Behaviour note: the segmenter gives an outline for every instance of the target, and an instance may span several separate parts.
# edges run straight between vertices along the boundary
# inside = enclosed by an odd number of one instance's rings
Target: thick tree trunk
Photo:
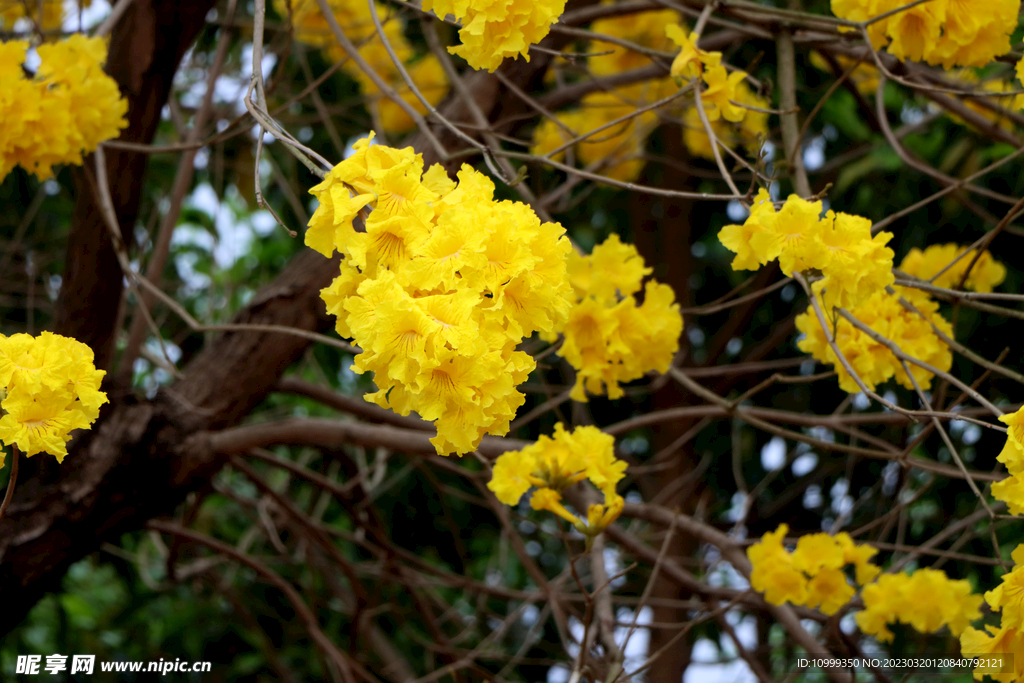
[[[153,139],[176,72],[185,53],[199,35],[214,0],[137,0],[132,2],[111,35],[107,70],[116,81],[129,104],[127,129],[123,130],[120,140],[149,144]],[[74,174],[77,195],[75,217],[68,240],[61,294],[53,331],[87,343],[95,351],[97,368],[109,368],[115,339],[115,327],[123,286],[122,274],[87,173],[94,169],[90,157]],[[132,244],[148,155],[130,151],[110,149],[106,154],[112,196],[125,244]]]
[[[695,203],[689,199],[652,197],[636,193],[631,196],[630,213],[635,242],[646,262],[654,271],[651,276],[672,287],[681,306],[685,307],[694,304],[689,281],[693,271],[691,251],[691,214]],[[671,497],[658,501],[666,507],[690,514],[703,489],[699,478],[682,487],[675,483],[689,478],[696,463],[692,442],[666,457],[667,469],[640,481],[643,493],[648,499],[669,489],[673,490]],[[653,683],[679,683],[690,661],[691,643],[672,629],[656,628],[651,631],[648,652],[653,653],[667,646],[665,652],[652,662],[646,678]],[[696,421],[679,421],[654,427],[650,447],[653,454],[659,453],[694,425]],[[688,397],[673,381],[652,396],[651,411],[686,405]],[[651,596],[663,600],[685,600],[693,596],[663,573],[654,579]],[[666,165],[659,169],[663,174],[659,188],[693,191],[696,179],[675,167]],[[698,545],[693,538],[676,531],[666,558],[683,564],[694,555]],[[652,621],[659,623],[683,623],[688,619],[686,610],[667,606],[662,602],[652,606]],[[664,127],[666,157],[684,160],[688,155],[682,144],[681,131],[675,127]]]

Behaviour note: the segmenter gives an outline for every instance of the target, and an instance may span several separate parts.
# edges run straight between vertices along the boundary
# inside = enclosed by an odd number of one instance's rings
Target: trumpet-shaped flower
[[[819,267],[824,264],[826,252],[821,236],[824,228],[820,219],[822,207],[821,202],[809,202],[795,195],[791,195],[771,222],[768,230],[758,231],[751,236],[751,248],[762,258],[769,260],[778,258],[783,273],[790,276],[793,272]]]
[[[706,110],[708,119],[713,122],[721,118],[731,122],[740,122],[746,114],[744,108],[736,104],[738,85],[746,78],[747,74],[741,70],[728,74],[725,67],[720,65],[707,68],[703,73],[703,79],[707,87],[701,94],[701,100]]]
[[[968,627],[960,636],[961,652],[963,656],[980,657],[985,660],[974,669],[974,677],[978,681],[987,676],[1001,683],[1011,683],[1024,679],[1024,659],[1018,655],[1024,651],[1024,632],[1016,628],[987,625],[983,631]]]
[[[632,293],[639,289],[642,277],[649,271],[633,247],[623,245],[614,237],[595,248],[593,255],[586,257],[573,256],[570,261],[570,276],[579,301],[571,310],[563,331],[565,340],[559,353],[577,370],[576,382],[571,394],[573,400],[586,401],[586,392],[597,394],[606,392],[613,399],[624,395],[620,383],[634,380],[651,371],[666,372],[677,349],[683,324],[671,287],[653,282],[646,283],[643,305],[638,306]]]
[[[760,249],[755,248],[754,236],[763,233],[774,233],[777,214],[767,189],[761,188],[751,206],[751,213],[742,225],[727,225],[720,230],[718,237],[724,246],[737,254],[730,266],[735,270],[754,270],[774,259],[777,255],[769,255],[769,251],[774,252],[774,245],[770,239],[758,239],[756,243]]]
[[[873,21],[867,28],[868,36],[875,50],[887,46],[888,51],[899,59],[922,60],[932,64],[939,64],[948,69],[956,65],[982,67],[1010,50],[1009,36],[1015,26],[1020,5],[1019,0],[995,0],[985,3],[983,12],[972,0],[945,0],[915,4],[908,4],[892,0],[832,0],[832,9],[836,16],[859,22],[885,15],[882,19]]]
[[[846,575],[845,567],[851,564],[856,568],[856,584],[868,584],[877,574],[880,568],[867,562],[877,551],[869,546],[855,544],[848,534],[842,533],[833,536],[822,533],[805,535],[799,539],[795,550],[791,554],[782,544],[789,527],[783,523],[775,531],[764,534],[760,541],[747,548],[747,555],[751,563],[751,587],[765,594],[765,600],[772,604],[780,605],[786,602],[818,608],[827,615],[834,614],[850,601],[856,591]],[[884,627],[884,620],[879,623]]]
[[[463,45],[449,48],[450,53],[462,56],[473,68],[495,71],[505,57],[516,57],[520,54],[529,62],[529,47],[541,41],[564,10],[565,0],[511,0],[497,4],[486,0],[425,0],[423,7],[424,12],[433,10],[440,18],[450,14],[463,23],[459,34]]]
[[[864,587],[862,595],[865,609],[855,614],[855,620],[864,633],[872,635],[884,642],[892,641],[893,634],[886,625],[897,621],[909,624],[922,633],[931,633],[947,625],[954,636],[959,636],[969,625],[970,621],[981,617],[979,608],[983,597],[972,593],[970,583],[965,580],[953,580],[941,571],[923,567],[912,574],[882,574],[877,581]]]
[[[36,337],[21,334],[0,338],[0,387],[6,391],[0,406],[5,413],[0,420],[0,441],[8,445],[16,445],[28,456],[41,452],[51,453],[61,461],[67,455],[66,444],[73,430],[89,427],[98,416],[101,405],[107,401],[106,394],[98,390],[104,373],[94,367],[92,349],[76,340],[47,332]]]
[[[705,66],[719,66],[721,53],[710,53],[697,47],[697,43],[700,36],[695,32],[688,33],[678,24],[670,24],[665,27],[666,35],[681,49],[674,59],[670,71],[672,77],[687,80],[695,78],[703,74]]]
[[[1024,543],[1013,551],[1012,556],[1015,566],[1013,570],[1003,575],[1000,585],[985,594],[985,600],[993,610],[1002,610],[1002,626],[1020,629],[1024,629]]]
[[[893,342],[904,352],[944,371],[952,366],[951,350],[934,331],[932,324],[950,338],[954,335],[950,323],[938,314],[938,305],[928,297],[913,290],[899,288],[897,294],[879,291],[849,311],[861,322]],[[856,327],[843,317],[835,324],[835,342],[862,382],[871,388],[895,376],[898,382],[909,389],[914,387],[901,362],[887,346]],[[823,362],[833,364],[838,375],[840,387],[851,394],[861,391],[860,387],[842,364],[829,343],[814,310],[810,307],[796,319],[797,329],[807,336],[798,342],[798,347]],[[932,373],[917,365],[908,363],[909,370],[923,390],[931,386]],[[901,295],[919,311],[921,315],[905,308],[898,300]]]
[[[622,511],[625,502],[615,491],[616,485],[625,474],[626,463],[615,459],[612,437],[591,426],[579,427],[568,433],[559,422],[552,437],[541,436],[538,441],[519,451],[510,451],[500,456],[495,463],[488,487],[505,504],[516,505],[530,487],[537,487],[530,501],[534,510],[550,510],[573,524],[577,529],[591,537],[607,527]],[[589,506],[586,525],[561,504],[562,491],[584,479],[588,479],[605,494],[605,503]]]

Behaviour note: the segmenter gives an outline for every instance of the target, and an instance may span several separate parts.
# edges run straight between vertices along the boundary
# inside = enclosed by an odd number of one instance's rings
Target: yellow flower
[[[868,561],[879,551],[875,548],[865,544],[856,545],[847,533],[841,532],[834,537],[843,549],[843,564],[854,564],[856,573],[856,583],[863,585],[869,583],[879,574],[880,568]]]
[[[909,300],[925,317],[904,308],[896,296],[883,291],[877,292],[850,310],[855,318],[886,337],[906,353],[944,371],[952,366],[952,354],[948,347],[932,330],[932,323],[950,337],[954,335],[950,323],[938,314],[938,304],[916,290],[898,288],[898,294]],[[902,364],[886,346],[855,327],[844,318],[840,318],[835,326],[836,344],[865,385],[871,388],[895,376],[902,386],[912,390],[913,385]],[[859,393],[860,387],[848,373],[826,340],[825,334],[813,309],[809,306],[807,311],[796,318],[796,328],[806,336],[798,342],[798,347],[820,361],[833,364],[839,377],[839,386],[850,393]],[[923,390],[930,387],[933,374],[916,365],[908,363],[911,372]]]
[[[388,359],[389,365],[388,373],[393,379],[406,384],[412,384],[421,373],[434,364],[433,358],[427,356],[427,346],[431,336],[440,331],[440,324],[427,315],[411,297],[406,296],[400,299],[383,301],[376,309],[377,321],[377,332],[369,349],[376,355]]]
[[[861,61],[841,55],[835,55],[834,58],[837,65],[845,72],[853,67],[848,80],[853,83],[858,92],[864,95],[874,95],[877,90],[879,75],[879,71],[870,58]],[[810,53],[810,63],[817,69],[831,73],[832,69],[829,63],[820,52],[815,50]]]
[[[480,229],[480,224],[473,219],[480,217],[468,212],[449,212],[440,217],[435,226],[410,263],[408,269],[408,277],[424,290],[439,288],[443,291],[453,290],[464,283],[460,273],[479,271],[486,266],[485,243],[488,233]]]
[[[591,426],[578,427],[571,433],[566,431],[561,423],[557,423],[553,437],[542,436],[533,444],[521,450],[504,453],[496,461],[488,487],[504,504],[515,505],[531,485],[538,487],[530,502],[534,509],[546,509],[562,516],[583,532],[593,535],[607,527],[622,512],[624,501],[615,491],[616,484],[624,475],[626,463],[615,459],[613,449],[614,438]],[[584,479],[588,479],[605,494],[604,505],[592,505],[588,510],[588,522],[586,526],[561,505],[561,491]]]
[[[581,162],[590,170],[595,170],[617,180],[632,181],[639,175],[644,163],[639,157],[643,154],[647,138],[656,127],[659,118],[652,111],[635,116],[637,105],[651,98],[631,98],[627,92],[595,92],[582,97],[579,109],[557,115],[559,123],[547,118],[536,128],[531,153],[543,156],[578,137],[582,138],[575,148]],[[564,156],[564,151],[552,158],[557,160]],[[606,126],[620,119],[625,119],[610,127]],[[574,132],[569,134],[562,126]]]
[[[62,388],[75,396],[78,401],[75,407],[82,412],[90,424],[98,418],[100,406],[108,402],[106,393],[99,390],[106,371],[97,370],[94,365],[94,353],[89,346],[76,340],[47,332],[42,332],[39,338],[40,342],[49,348],[48,356],[51,362],[58,366],[66,369],[66,383]]]
[[[834,537],[825,533],[803,535],[798,541],[795,550],[792,555],[792,564],[798,569],[810,575],[815,575],[823,569],[840,569],[845,563],[844,550],[840,542]]]
[[[45,349],[33,336],[26,334],[17,334],[0,338],[0,385],[19,387],[32,394],[39,393],[44,385],[51,388],[57,388],[62,384],[67,362],[60,354],[45,354]],[[55,362],[65,366],[60,368]]]
[[[843,213],[835,214],[830,211],[822,222],[821,239],[823,251],[819,267],[826,279],[816,283],[815,293],[819,295],[824,310],[830,311],[835,307],[852,309],[896,281],[892,271],[893,251],[885,246],[892,237],[892,233],[882,232],[872,237],[870,233],[871,222],[864,218]]]
[[[887,50],[899,59],[920,60],[924,57],[926,51],[936,44],[941,33],[942,8],[931,6],[939,3],[922,3],[900,12],[889,18],[887,32],[891,40]]]
[[[571,294],[564,261],[571,248],[560,225],[541,222],[528,206],[514,202],[493,200],[494,183],[465,165],[456,185],[438,165],[423,173],[421,157],[410,148],[403,150],[370,144],[371,136],[354,144],[354,152],[312,190],[322,201],[311,222],[307,242],[327,256],[337,249],[344,257],[338,279],[321,293],[330,312],[338,316],[338,333],[351,336],[362,349],[351,366],[356,373],[373,372],[377,391],[366,394],[365,399],[405,415],[413,411],[434,422],[439,433],[432,441],[439,453],[466,453],[476,448],[485,433],[504,433],[525,398],[516,388],[536,365],[530,356],[514,349],[535,330],[552,336],[567,317]],[[351,225],[355,213],[368,210],[364,232],[356,232]]]
[[[479,324],[474,315],[475,308],[480,304],[481,295],[476,291],[467,288],[442,294],[432,295],[416,298],[415,302],[437,326],[431,341],[435,350],[446,345],[452,349],[471,355],[481,354],[486,351],[487,346],[479,334]]]
[[[922,280],[933,280],[935,286],[946,288],[958,287],[968,267],[974,260],[976,253],[972,252],[965,254],[967,247],[951,244],[931,245],[923,251],[917,248],[912,248],[898,268],[904,272]],[[964,289],[986,293],[992,292],[995,287],[1002,283],[1006,276],[1006,266],[995,260],[987,249],[978,258],[964,284]],[[945,268],[963,253],[962,257],[947,269]]]
[[[487,485],[490,490],[494,492],[499,501],[507,505],[517,505],[523,494],[527,492],[535,480],[534,472],[537,467],[534,451],[525,449],[520,451],[511,451],[499,456],[494,465],[491,479]]]
[[[1024,544],[1017,547],[1011,555],[1016,566],[1013,570],[1003,575],[1000,585],[985,594],[985,599],[993,610],[1002,610],[1002,626],[1020,629],[1024,627]]]
[[[53,454],[61,461],[67,454],[65,443],[69,440],[71,430],[89,427],[98,416],[100,406],[107,401],[106,394],[98,390],[105,373],[94,368],[92,349],[76,340],[44,331],[38,338],[23,334],[0,338],[0,386],[7,391],[0,407],[7,413],[0,419],[0,440],[9,445],[15,444],[28,456],[44,451]]]
[[[906,8],[868,26],[868,34],[873,48],[879,49],[888,45],[889,52],[901,59],[924,60],[931,64],[941,64],[947,69],[957,64],[967,66],[983,66],[1010,50],[1009,35],[1017,23],[1020,0],[994,0],[985,4],[982,12],[973,0],[938,0]],[[906,5],[898,0],[832,0],[832,10],[837,16],[858,22],[873,18]]]
[[[434,11],[440,18],[452,13],[463,24],[459,33],[462,45],[448,48],[450,53],[461,55],[474,69],[486,69],[493,72],[505,57],[516,57],[520,55],[529,60],[528,47],[541,41],[564,10],[565,0],[512,0],[502,3],[492,3],[485,0],[424,0],[423,11]]]
[[[788,601],[798,605],[804,604],[807,598],[807,579],[804,574],[792,565],[792,558],[782,545],[782,541],[788,531],[788,525],[782,524],[773,532],[768,532],[763,535],[761,541],[748,547],[747,555],[752,564],[751,579],[751,587],[765,594],[765,598],[770,604],[781,605]]]
[[[788,602],[798,605],[806,604],[808,596],[808,579],[800,572],[787,563],[780,563],[773,565],[760,566],[751,573],[751,587],[760,592],[764,593],[765,600],[769,603],[775,605],[781,605]]]
[[[435,55],[429,53],[406,67],[409,77],[417,86],[421,94],[431,106],[437,106],[444,98],[450,90],[446,73]],[[413,128],[415,121],[399,104],[383,94],[376,94],[370,101],[370,109],[375,112],[383,129],[387,131],[401,132]],[[396,70],[388,69],[395,72],[389,83],[397,94],[420,115],[427,115],[428,109],[412,92],[406,82]],[[371,87],[361,81],[361,85],[369,92],[375,93],[377,89],[375,84]],[[403,34],[399,34],[403,42],[406,40]],[[394,66],[388,56],[388,64]]]
[[[4,26],[7,30],[11,30],[18,19],[27,19],[38,23],[39,28],[43,31],[48,32],[60,29],[65,16],[63,0],[40,0],[30,3],[19,0],[6,0],[0,3],[0,26]],[[81,3],[81,7],[87,7],[91,4],[91,0],[86,0]]]
[[[823,613],[830,616],[839,611],[855,594],[855,590],[848,582],[846,576],[840,569],[823,568],[809,580],[807,591],[807,606],[820,608]]]
[[[703,79],[707,87],[701,94],[701,99],[710,121],[717,121],[720,117],[732,122],[742,121],[746,111],[743,107],[733,103],[737,98],[737,86],[746,78],[747,74],[741,70],[728,74],[724,66],[713,66],[703,71]]]
[[[783,546],[782,542],[789,530],[788,524],[783,523],[773,532],[766,532],[758,543],[755,543],[748,547],[747,552],[748,558],[753,565],[768,564],[779,561],[789,562],[788,553]]]
[[[354,334],[347,324],[347,312],[344,307],[346,299],[357,295],[359,285],[365,280],[361,272],[345,259],[341,261],[339,274],[328,287],[321,290],[320,295],[326,306],[328,314],[336,316],[336,330],[341,338],[353,338]]]
[[[1017,515],[1024,514],[1024,479],[1019,475],[1013,475],[1001,481],[993,483],[991,489],[994,498],[1007,504],[1010,514]]]
[[[552,512],[561,517],[575,526],[580,524],[578,519],[562,505],[561,500],[562,497],[560,493],[550,488],[540,488],[533,493],[530,503],[532,509],[540,511],[545,510]]]
[[[990,664],[976,666],[973,677],[978,681],[987,676],[1001,683],[1011,683],[1024,679],[1024,658],[1020,657],[1024,649],[1024,634],[1019,629],[1007,627],[998,628],[987,624],[986,629],[988,633],[969,627],[960,635],[961,652],[962,656],[982,656],[990,663],[999,660],[994,667]],[[1012,656],[1012,667],[1010,660]]]
[[[305,236],[305,244],[328,257],[332,256],[336,249],[343,248],[349,241],[349,236],[354,234],[352,223],[354,219],[365,206],[374,200],[374,195],[369,193],[353,196],[344,185],[333,183],[329,179],[311,190],[313,192],[326,183],[324,191],[316,192],[319,204],[310,221]]]
[[[671,9],[644,11],[594,20],[590,28],[593,33],[622,39],[653,50],[666,51],[671,50],[671,42],[666,36],[664,27],[668,24],[678,21],[678,13]],[[591,73],[598,76],[605,76],[617,74],[651,64],[651,57],[642,52],[626,48],[619,44],[596,39],[588,44],[584,51],[593,55],[588,58],[588,68]]]
[[[998,461],[1004,463],[1011,475],[1024,474],[1024,409],[1019,409],[1013,413],[1005,414],[997,418],[1008,426],[1007,437],[1003,450],[997,457]]]
[[[861,593],[866,609],[855,614],[855,619],[863,632],[874,636],[884,642],[892,641],[893,635],[886,625],[897,621],[909,624],[922,633],[933,633],[943,626],[948,626],[953,635],[958,636],[968,627],[970,621],[981,617],[979,609],[983,596],[972,594],[970,584],[964,580],[952,580],[941,571],[923,567],[912,574],[882,574],[875,583],[867,584]]]
[[[778,258],[783,272],[787,275],[810,268],[820,267],[824,262],[824,248],[820,233],[824,230],[820,218],[822,206],[820,201],[811,203],[795,195],[791,195],[767,226],[767,230],[755,231],[750,238],[750,246],[761,260],[767,261]],[[749,219],[757,219],[753,213]]]
[[[931,64],[941,63],[947,69],[955,65],[982,67],[988,65],[997,57],[1010,51],[1010,34],[1016,23],[1021,0],[995,0],[985,3],[985,12],[979,12],[976,4],[970,0],[946,0],[943,33],[932,50],[924,57]]]
[[[765,251],[759,252],[754,249],[754,234],[767,233],[775,231],[776,212],[767,189],[761,188],[753,201],[750,214],[742,225],[726,225],[719,231],[718,238],[724,246],[737,254],[730,266],[735,270],[756,270],[776,256],[768,256]]]
[[[34,79],[26,78],[22,65],[28,44],[20,41],[5,44],[0,51],[0,120],[4,120],[4,130],[0,132],[0,180],[17,164],[44,180],[52,174],[52,165],[65,163],[82,164],[82,154],[92,152],[103,141],[117,136],[126,125],[127,102],[121,96],[116,82],[104,73],[102,66],[106,58],[106,44],[102,39],[73,35],[64,40],[40,45],[37,51],[41,62]]]
[[[788,525],[782,524],[775,531],[764,534],[761,540],[748,548],[747,553],[752,565],[751,587],[765,593],[765,599],[772,604],[782,604],[787,601],[794,604],[820,608],[827,615],[834,614],[853,597],[855,590],[846,577],[842,567],[848,564],[855,564],[859,583],[866,577],[873,578],[872,568],[876,573],[878,568],[866,562],[876,551],[868,546],[856,546],[848,534],[843,533],[833,536],[822,533],[805,535],[798,540],[796,550],[789,554],[781,543],[788,530]]]
[[[646,284],[644,304],[638,307],[632,293],[639,288],[641,278],[649,271],[633,247],[622,245],[614,235],[587,257],[572,256],[570,260],[570,276],[579,301],[571,310],[563,331],[565,341],[559,352],[578,372],[571,396],[576,401],[586,401],[586,391],[596,394],[606,393],[613,399],[624,395],[620,383],[634,380],[651,371],[666,372],[677,349],[683,323],[671,287],[651,282]]]
[[[431,421],[438,419],[453,405],[468,408],[476,404],[474,387],[483,380],[486,365],[483,358],[477,359],[461,355],[453,351],[443,351],[438,353],[436,365],[427,368],[417,376],[415,389],[419,396],[417,411],[425,419]]]
[[[617,303],[619,296],[629,296],[639,291],[643,278],[653,272],[651,268],[645,267],[643,259],[634,246],[622,243],[618,235],[613,233],[601,244],[595,246],[590,256],[583,256],[575,252],[569,253],[567,266],[570,280],[578,297],[582,298],[589,294],[602,303],[612,301]]]
[[[9,444],[16,444],[25,455],[30,456],[40,452],[47,452],[56,456],[60,463],[67,454],[66,445],[72,430],[89,427],[90,422],[81,410],[72,409],[74,398],[70,393],[45,389],[31,395],[28,391],[15,389],[9,392],[2,405],[6,413],[0,420],[0,441]]]
[[[539,229],[539,220],[531,209],[520,203],[502,201],[473,216],[487,226],[489,238],[484,245],[480,267],[471,272],[467,280],[471,286],[489,291],[495,294],[499,293],[504,285],[517,275],[532,270],[540,259],[531,251],[529,241],[521,241],[520,237]]]
[[[721,53],[709,53],[697,47],[697,43],[700,37],[695,31],[687,34],[679,24],[670,24],[665,27],[666,34],[681,49],[671,65],[671,77],[689,80],[698,77],[703,73],[705,65],[717,66],[721,56]]]
[[[368,107],[385,130],[399,133],[412,127],[414,122],[404,109],[381,93],[376,83],[352,60],[348,60],[345,50],[339,45],[316,0],[274,0],[273,4],[279,15],[286,20],[290,19],[296,41],[325,50],[330,62],[345,61],[343,68],[360,86],[368,101]],[[428,110],[411,91],[387,51],[375,27],[368,3],[362,0],[327,0],[333,15],[338,24],[376,74],[413,109],[422,115]],[[432,105],[438,104],[448,92],[447,77],[436,58],[429,54],[419,58],[404,33],[402,22],[385,5],[377,5],[376,9],[383,26],[384,36],[425,99]]]

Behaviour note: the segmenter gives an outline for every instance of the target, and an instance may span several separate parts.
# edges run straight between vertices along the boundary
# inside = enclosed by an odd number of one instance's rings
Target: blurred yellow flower
[[[964,278],[968,266],[975,262],[964,283],[964,289],[986,293],[992,292],[1006,277],[1006,267],[994,259],[988,250],[983,251],[979,257],[975,251],[968,253],[968,247],[952,243],[937,245],[930,245],[923,251],[915,247],[911,249],[898,268],[909,275],[924,280],[931,280],[936,287],[956,288]],[[956,263],[952,262],[959,257]]]

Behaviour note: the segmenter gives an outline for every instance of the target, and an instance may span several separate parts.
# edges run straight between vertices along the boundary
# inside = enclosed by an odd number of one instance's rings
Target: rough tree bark
[[[111,35],[107,71],[116,81],[129,104],[127,129],[122,132],[120,140],[149,144],[153,139],[176,72],[185,53],[197,37],[215,0],[138,0],[131,3]],[[76,202],[75,219],[69,236],[61,292],[54,328],[57,333],[73,337],[89,345],[95,351],[97,368],[109,368],[123,283],[120,266],[86,174],[93,167],[88,159],[84,166],[75,169]],[[112,196],[125,244],[132,244],[148,155],[112,148],[106,154]]]

